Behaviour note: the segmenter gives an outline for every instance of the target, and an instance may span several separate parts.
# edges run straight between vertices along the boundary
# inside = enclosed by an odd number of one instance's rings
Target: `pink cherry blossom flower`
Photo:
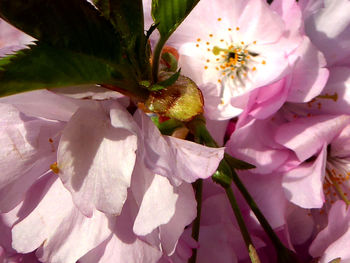
[[[288,57],[301,43],[303,38],[298,29],[301,25],[301,13],[296,4],[290,1],[286,4],[276,4],[275,9],[264,2],[259,0],[243,1],[216,1],[208,0],[199,2],[192,12],[169,41],[173,45],[179,49],[180,57],[179,65],[183,68],[183,72],[193,79],[199,85],[211,83],[214,89],[215,97],[220,99],[216,103],[222,115],[217,117],[223,119],[233,117],[240,113],[247,103],[249,92],[255,89],[272,83],[284,77],[290,70],[292,59]],[[205,86],[201,86],[204,91]]]
[[[347,148],[350,120],[350,116],[314,116],[316,117],[301,118],[281,126],[276,135],[276,140],[280,143],[288,148],[293,150],[302,164],[296,167],[285,174],[283,184],[289,200],[294,203],[302,207],[309,208],[320,208],[324,206],[325,199],[329,205],[339,198],[346,199],[349,192],[347,184],[349,177],[348,173],[350,164],[348,159],[350,155]]]
[[[148,116],[139,110],[133,117],[117,99],[98,101],[74,99],[46,91],[37,91],[8,97],[1,99],[2,125],[1,141],[4,146],[1,150],[4,157],[0,162],[6,172],[0,175],[0,193],[3,198],[0,208],[7,223],[12,229],[13,248],[20,253],[28,253],[37,249],[37,256],[44,262],[74,262],[90,251],[96,251],[82,260],[96,257],[103,262],[108,262],[111,256],[123,255],[129,251],[134,251],[130,256],[130,262],[148,262],[143,259],[136,259],[140,249],[149,254],[151,262],[156,262],[156,258],[174,256],[178,241],[186,226],[190,224],[196,215],[196,204],[191,185],[187,182],[192,182],[199,178],[208,178],[214,172],[223,156],[224,148],[214,149],[168,136],[162,136]],[[128,236],[136,242],[129,246],[118,232],[124,228],[122,223],[113,227],[117,218],[124,218],[123,213],[132,213],[129,219],[118,219],[129,223]],[[80,243],[79,247],[71,251],[71,243]]]

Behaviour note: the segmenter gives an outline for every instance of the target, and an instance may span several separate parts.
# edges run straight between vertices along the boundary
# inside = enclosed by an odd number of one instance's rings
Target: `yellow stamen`
[[[59,169],[57,163],[58,162],[54,162],[54,163],[50,165],[50,168],[52,171],[53,172],[56,174],[58,174],[60,170]]]

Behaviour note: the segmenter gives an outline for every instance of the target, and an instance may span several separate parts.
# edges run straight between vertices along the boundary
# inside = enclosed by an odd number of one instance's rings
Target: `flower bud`
[[[146,107],[151,111],[160,115],[182,121],[189,121],[193,118],[199,114],[203,112],[203,97],[201,92],[194,82],[190,79],[186,77],[180,75],[175,83],[163,89],[157,91],[153,91],[150,95],[145,103]],[[160,81],[162,81],[170,77],[174,73],[167,72],[163,72],[159,77]]]

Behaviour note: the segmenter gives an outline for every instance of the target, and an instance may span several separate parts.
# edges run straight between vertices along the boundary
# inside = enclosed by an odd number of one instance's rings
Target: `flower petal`
[[[179,196],[175,191],[174,187],[169,183],[168,179],[162,176],[150,174],[144,178],[147,182],[148,187],[145,192],[140,206],[139,211],[135,220],[133,230],[135,234],[143,236],[148,234],[161,225],[168,223],[174,214],[175,212],[175,207],[177,200]]]
[[[124,129],[121,122],[117,129],[111,125],[118,122],[117,117],[114,111],[118,112],[122,115],[125,114],[120,108],[111,106],[114,113],[109,117],[102,107],[90,108],[82,108],[78,109],[66,126],[63,132],[58,151],[58,166],[60,171],[59,175],[67,189],[72,193],[74,202],[85,215],[91,216],[94,208],[106,213],[113,214],[119,214],[127,195],[127,189],[130,185],[131,175],[135,161],[136,155],[137,137],[134,132],[129,130],[129,124],[125,122]]]
[[[0,153],[1,157],[0,164],[0,198],[0,211],[6,212],[13,208],[23,199],[25,193],[35,180],[50,169],[50,165],[56,160],[56,150],[59,138],[59,134],[63,128],[62,123],[27,116],[17,110],[17,109],[10,105],[0,103],[0,110],[1,114],[0,119],[1,124],[0,129],[0,142],[1,146]]]
[[[26,203],[35,202],[35,193],[44,191],[42,198],[34,208],[27,212],[23,211],[20,221],[14,226],[12,232],[13,246],[18,252],[27,253],[39,247],[37,254],[42,262],[59,262],[74,263],[83,255],[106,239],[110,233],[108,226],[108,218],[103,214],[96,211],[92,218],[87,218],[77,210],[72,201],[70,193],[64,188],[60,180],[51,174],[46,177],[45,182],[35,184],[28,194],[26,199]],[[24,203],[21,209],[26,210]]]
[[[320,151],[324,144],[329,144],[350,121],[350,117],[343,115],[339,116],[325,115],[318,116],[299,118],[292,122],[281,125],[276,134],[275,138],[277,142],[294,151],[301,162],[304,161]]]
[[[179,181],[193,182],[199,178],[208,178],[214,173],[220,162],[223,157],[224,152],[224,148],[211,148],[187,141],[168,136],[162,136],[159,131],[150,119],[150,118],[143,113],[138,112],[136,117],[143,132],[144,148],[144,160],[146,165],[154,174],[158,174],[169,178],[172,183],[179,184]]]
[[[329,213],[328,220],[328,226],[320,232],[318,234],[315,239],[311,245],[309,250],[310,254],[314,257],[322,257],[320,262],[325,263],[329,262],[334,259],[340,257],[342,261],[347,262],[350,258],[350,252],[347,248],[347,244],[349,244],[350,240],[350,229],[349,231],[350,215],[349,210],[346,205],[343,201],[336,201],[332,206]]]
[[[327,151],[327,144],[324,144],[317,158],[314,162],[306,163],[301,164],[299,167],[293,169],[285,174],[283,180],[282,185],[284,189],[286,197],[293,203],[304,208],[321,208],[323,205],[325,199],[323,191],[323,183],[325,175]]]

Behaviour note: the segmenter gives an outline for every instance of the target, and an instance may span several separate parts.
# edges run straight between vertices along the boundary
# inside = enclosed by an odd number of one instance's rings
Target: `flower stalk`
[[[156,45],[156,46],[153,53],[152,62],[152,79],[153,83],[157,83],[158,81],[159,66],[161,54],[163,47],[167,39],[163,38],[160,38],[160,39]]]
[[[231,205],[232,209],[234,213],[238,224],[245,243],[252,263],[260,263],[260,260],[257,253],[250,236],[248,230],[246,226],[240,209],[231,187],[226,187],[225,190],[227,196]]]

